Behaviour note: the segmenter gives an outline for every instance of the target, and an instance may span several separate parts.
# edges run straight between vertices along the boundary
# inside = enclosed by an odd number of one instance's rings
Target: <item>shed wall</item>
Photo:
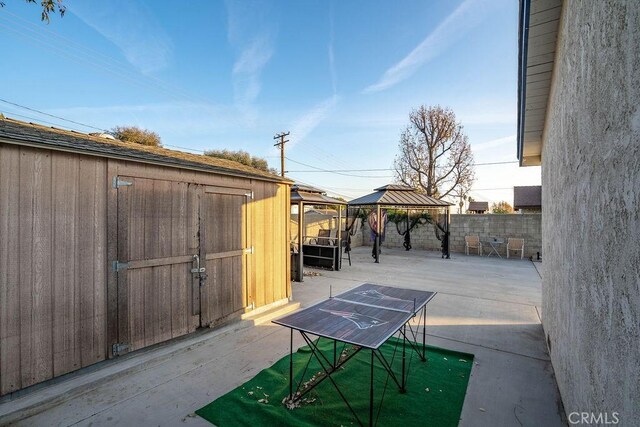
[[[0,152],[0,394],[5,394],[106,359],[106,336],[106,203],[107,161],[102,159],[1,144]]]
[[[111,345],[118,342],[117,277],[111,266],[118,256],[117,227],[117,190],[112,188],[112,178],[118,175],[215,186],[250,189],[255,196],[247,204],[248,231],[255,252],[246,256],[247,282],[247,310],[290,297],[288,232],[289,214],[289,185],[168,167],[40,149],[1,143],[0,148],[0,396],[95,363],[111,356]]]

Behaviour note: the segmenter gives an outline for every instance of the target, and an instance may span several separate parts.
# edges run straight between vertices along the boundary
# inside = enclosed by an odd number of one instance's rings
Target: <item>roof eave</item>
[[[559,22],[562,8],[562,0],[520,0],[519,23],[518,86],[517,123],[517,157],[521,167],[541,165],[542,139],[546,117],[548,100],[550,96]],[[527,95],[527,87],[531,83],[531,94]],[[535,79],[529,83],[528,76]]]

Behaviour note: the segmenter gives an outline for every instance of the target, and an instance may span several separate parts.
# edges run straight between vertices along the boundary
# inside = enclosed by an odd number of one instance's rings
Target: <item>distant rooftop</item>
[[[489,206],[488,202],[484,201],[471,201],[470,203],[469,201],[468,211],[473,211],[475,212],[480,211],[485,212],[489,210]]]
[[[542,204],[541,199],[542,186],[514,186],[514,209],[531,208],[541,208]]]

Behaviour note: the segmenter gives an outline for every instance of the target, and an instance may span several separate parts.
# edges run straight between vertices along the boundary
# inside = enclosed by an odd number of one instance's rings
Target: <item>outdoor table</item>
[[[495,253],[495,254],[501,258],[502,258],[498,250],[499,247],[504,244],[504,239],[500,238],[492,238],[485,241],[490,247],[491,249],[488,255],[487,254],[488,257]]]
[[[362,350],[371,350],[370,367],[371,374],[370,383],[368,425],[374,425],[374,391],[373,387],[374,361],[378,360],[401,391],[405,392],[406,380],[405,364],[407,346],[414,350],[422,362],[426,362],[425,327],[422,332],[422,343],[418,344],[418,330],[411,327],[410,320],[419,315],[419,321],[426,325],[426,305],[435,296],[436,292],[431,292],[382,286],[367,283],[319,303],[273,321],[275,323],[291,329],[290,358],[289,395],[286,400],[288,404],[294,404],[324,380],[328,378],[359,424],[365,425],[331,375],[341,369],[343,365]],[[311,351],[308,362],[299,381],[294,380],[293,365],[293,331],[299,331]],[[398,331],[402,337],[402,369],[398,376],[393,370],[390,361],[385,358],[379,348]],[[319,350],[316,342],[309,335],[326,338],[333,341],[333,359]],[[309,362],[314,358],[319,362],[323,375],[314,375],[313,379],[305,383],[304,378]],[[352,346],[353,351],[345,357],[338,357],[336,342],[341,342]]]

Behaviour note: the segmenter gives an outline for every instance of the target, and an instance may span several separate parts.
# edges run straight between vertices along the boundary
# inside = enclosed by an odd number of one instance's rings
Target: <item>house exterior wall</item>
[[[542,251],[541,238],[541,214],[452,214],[450,218],[450,252],[456,252],[461,253],[465,252],[465,235],[478,235],[482,241],[493,237],[505,239],[505,244],[498,248],[501,255],[506,256],[506,238],[525,238],[525,247],[524,256],[536,258],[538,252]],[[437,239],[433,225],[426,225],[415,228],[411,234],[411,243],[413,249],[434,250],[440,251],[442,243]],[[404,237],[397,233],[395,224],[389,223],[383,247],[403,248]],[[371,245],[370,232],[368,224],[364,225],[361,237],[364,245]],[[482,252],[487,255],[490,249],[486,247]]]
[[[636,425],[640,417],[640,35],[640,2],[629,0],[614,2],[565,1],[561,20],[552,87],[543,141],[542,166],[543,203],[544,211],[542,226],[544,262],[542,318],[555,374],[569,421],[576,420],[575,412],[608,413],[609,421],[616,411],[621,425]]]

